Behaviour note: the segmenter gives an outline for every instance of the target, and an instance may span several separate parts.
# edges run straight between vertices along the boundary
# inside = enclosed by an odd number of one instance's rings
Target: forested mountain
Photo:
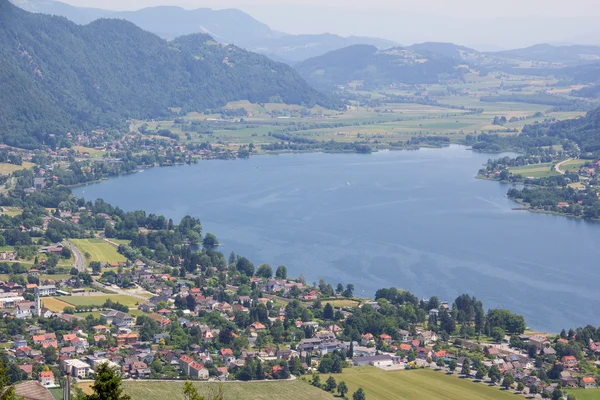
[[[549,124],[538,124],[528,125],[523,128],[523,136],[533,137],[546,136],[562,138],[571,140],[578,144],[582,153],[600,153],[600,108],[587,112],[587,116],[574,119],[569,119]]]
[[[428,54],[440,57],[444,57],[460,59],[466,58],[469,55],[477,55],[480,53],[473,49],[451,43],[431,42],[425,42],[423,43],[415,44],[406,48],[420,54]]]
[[[287,35],[279,37],[259,40],[248,43],[248,48],[252,50],[268,56],[274,59],[290,63],[297,63],[310,58],[319,56],[339,49],[358,44],[375,46],[379,49],[385,49],[397,46],[397,43],[388,40],[376,38],[352,36],[348,37],[344,37],[332,34],[306,34],[302,35]]]
[[[333,107],[338,105],[313,89],[290,66],[274,62],[263,56],[243,50],[233,45],[226,46],[218,44],[206,35],[199,34],[187,36],[168,42],[125,21],[102,19],[85,26],[79,26],[61,17],[29,13],[14,6],[6,0],[0,0],[0,77],[0,137],[4,143],[22,147],[35,147],[42,143],[51,143],[69,130],[89,128],[98,125],[115,125],[127,118],[155,118],[170,115],[169,107],[181,107],[183,112],[194,110],[199,111],[224,105],[228,101],[246,99],[255,102],[280,101],[292,104],[321,105]]]
[[[567,46],[556,46],[548,44],[538,44],[527,48],[488,53],[494,56],[504,58],[514,58],[552,63],[560,63],[568,65],[575,65],[600,60],[600,46],[573,45]]]
[[[76,7],[58,1],[48,0],[12,0],[14,4],[28,11],[47,14],[63,16],[78,24],[87,24],[100,18],[118,18],[132,22],[143,29],[156,34],[168,40],[184,35],[196,33],[207,33],[221,43],[231,43],[252,51],[267,55],[273,59],[292,63],[323,54],[330,51],[355,44],[371,44],[383,49],[398,45],[390,40],[364,37],[344,37],[332,34],[320,34],[290,35],[276,31],[245,13],[236,9],[214,10],[207,8],[188,10],[173,6],[150,7],[134,11],[113,11],[91,8]]]
[[[443,80],[463,80],[466,70],[459,67],[459,61],[449,57],[438,56],[429,52],[421,54],[411,50],[397,47],[381,51],[374,46],[364,45],[354,45],[339,50],[333,51],[321,56],[312,58],[297,65],[296,68],[302,76],[315,86],[324,87],[334,85],[342,85],[354,81],[362,81],[365,86],[372,87],[396,83],[422,84],[429,83],[437,83]]]

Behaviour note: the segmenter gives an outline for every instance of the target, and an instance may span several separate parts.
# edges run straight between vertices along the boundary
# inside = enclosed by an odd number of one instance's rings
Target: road
[[[568,159],[556,164],[555,167],[556,172],[557,172],[562,175],[565,175],[566,173],[566,171],[561,170],[560,167],[564,164],[574,159]]]
[[[75,258],[74,267],[80,272],[84,272],[85,270],[85,260],[79,249],[74,245],[68,241],[64,240],[63,243],[68,248],[73,252]]]
[[[97,281],[93,281],[92,286],[102,289],[107,289],[116,293],[116,294],[129,296],[142,301],[144,303],[148,301],[148,298],[129,292],[123,290],[113,285],[105,285]],[[75,259],[74,266],[78,271],[83,272],[85,271],[85,259],[80,250],[74,245],[68,241],[64,240],[63,243],[66,246],[73,252]]]

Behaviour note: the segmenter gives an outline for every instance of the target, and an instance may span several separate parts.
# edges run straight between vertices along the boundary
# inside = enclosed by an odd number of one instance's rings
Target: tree
[[[456,370],[457,366],[457,362],[455,360],[451,360],[449,364],[448,369],[452,372],[454,372]]]
[[[517,389],[519,392],[523,392],[523,391],[525,387],[524,383],[520,381],[519,381],[517,385]]]
[[[96,376],[94,384],[91,386],[94,393],[86,397],[87,400],[131,400],[130,396],[123,394],[122,383],[122,379],[120,375],[116,370],[111,368],[107,363],[99,365],[96,371]]]
[[[207,398],[205,396],[201,396],[191,382],[186,381],[184,385],[183,396],[184,394],[184,400],[224,400],[223,388],[220,386],[216,395],[212,395]]]
[[[8,387],[10,382],[9,383],[9,378],[6,370],[1,359],[0,362],[0,400],[16,400],[21,399],[16,396],[15,389],[13,386]]]
[[[197,303],[195,297],[191,295],[187,295],[185,299],[186,301],[186,305],[188,310],[193,311],[195,310]]]
[[[470,359],[466,358],[465,358],[462,365],[461,374],[468,376],[470,373]]]
[[[61,254],[62,258],[66,259],[70,259],[72,256],[72,251],[67,247],[63,247]]]
[[[343,296],[347,298],[351,298],[353,295],[354,289],[354,285],[352,284],[348,284],[347,283],[346,288],[343,293]]]
[[[557,388],[552,393],[552,400],[562,400],[563,396],[563,393],[561,389]]]
[[[332,376],[330,376],[327,380],[325,386],[325,390],[329,392],[332,392],[336,389],[337,385],[335,378]]]
[[[439,368],[443,368],[445,365],[445,364],[444,360],[440,357],[438,357],[437,361],[436,359],[436,364]]]
[[[273,273],[272,268],[267,264],[260,264],[256,272],[256,275],[260,277],[265,278],[267,279],[272,277]]]
[[[326,303],[323,309],[323,319],[328,320],[333,320],[334,318],[334,311],[333,307],[330,303]]]
[[[254,266],[248,259],[244,257],[240,257],[237,262],[236,267],[239,272],[251,278],[254,274]]]
[[[500,327],[494,327],[491,332],[491,335],[490,335],[494,341],[499,343],[500,342],[503,340],[505,334],[504,330]]]
[[[347,386],[344,381],[342,381],[338,384],[337,389],[337,391],[343,399],[343,396],[344,398],[348,390]]]
[[[276,278],[279,279],[287,279],[287,268],[283,265],[281,265],[277,267],[276,274]]]
[[[492,383],[496,383],[501,377],[502,376],[500,371],[498,367],[495,364],[491,366],[488,372],[488,376],[492,382]]]
[[[338,294],[342,294],[344,292],[344,288],[342,284],[343,283],[338,283],[336,289],[336,293]]]
[[[95,275],[99,275],[101,272],[101,263],[97,261],[91,261],[89,264],[90,268],[92,269],[92,273]]]
[[[219,243],[215,235],[211,233],[206,233],[202,243],[203,243],[203,247],[208,250],[210,249],[214,249],[215,247],[219,245]]]
[[[506,389],[510,389],[514,382],[514,378],[512,374],[511,373],[506,373],[502,382],[502,386]]]
[[[356,392],[354,392],[352,397],[353,399],[354,400],[366,400],[366,396],[364,391],[362,388],[358,388]]]
[[[480,380],[484,379],[487,373],[487,371],[485,367],[484,366],[480,366],[477,370],[476,374],[476,378],[479,380]]]
[[[313,373],[312,380],[312,385],[316,387],[320,387],[320,375],[316,373]]]
[[[537,394],[538,393],[538,389],[536,384],[532,384],[529,388],[529,393],[533,395]]]

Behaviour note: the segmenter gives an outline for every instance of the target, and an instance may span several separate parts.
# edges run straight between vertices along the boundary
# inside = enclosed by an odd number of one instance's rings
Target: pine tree
[[[131,397],[123,393],[122,383],[122,379],[119,373],[108,365],[108,363],[104,363],[99,366],[96,372],[96,378],[94,383],[92,386],[94,393],[86,397],[86,400],[131,400]]]
[[[16,396],[14,385],[9,387],[9,380],[7,372],[1,359],[0,361],[0,393],[2,393],[0,396],[0,400],[16,400],[21,399]]]

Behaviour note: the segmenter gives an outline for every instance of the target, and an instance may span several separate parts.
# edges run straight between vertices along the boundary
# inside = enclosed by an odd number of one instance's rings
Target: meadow
[[[572,390],[567,390],[567,393],[575,396],[577,400],[595,400],[600,399],[600,389],[576,389]]]
[[[554,170],[552,163],[542,163],[538,164],[534,164],[525,166],[517,167],[510,168],[509,171],[513,174],[517,175],[521,175],[524,177],[532,177],[537,178],[542,177],[546,177],[559,175],[559,173]]]
[[[0,173],[3,174],[9,174],[19,170],[29,169],[33,168],[35,164],[28,162],[23,162],[22,165],[18,165],[7,163],[0,163]]]
[[[44,307],[48,309],[53,312],[61,312],[63,311],[65,307],[71,307],[72,305],[61,300],[57,298],[51,297],[46,297],[42,299],[41,298],[42,307]]]
[[[297,400],[301,399],[324,400],[330,400],[334,398],[331,394],[312,386],[307,383],[296,380],[297,381],[244,382],[208,383],[194,383],[200,394],[205,396],[218,393],[220,385],[223,389],[224,398],[228,400],[244,400],[248,399],[257,400]],[[134,382],[126,381],[123,385],[125,394],[130,395],[132,400],[158,399],[183,400],[183,382],[162,382],[140,381]],[[85,393],[90,393],[90,383],[82,383],[78,385]]]
[[[103,240],[99,239],[72,239],[71,241],[81,252],[85,257],[86,253],[91,256],[85,260],[87,266],[91,261],[95,261],[111,263],[116,263],[125,262],[126,258],[122,254],[118,253],[117,248]]]
[[[504,391],[497,387],[491,387],[482,383],[476,383],[469,380],[462,379],[454,375],[448,375],[441,371],[435,371],[427,369],[388,371],[384,371],[375,367],[357,367],[344,370],[342,374],[333,374],[337,382],[344,381],[348,387],[350,395],[361,386],[366,393],[367,400],[435,400],[439,399],[454,400],[502,400],[515,399],[515,395],[510,392]],[[321,375],[321,382],[325,382],[329,375]]]
[[[69,296],[61,297],[60,300],[70,304],[74,306],[79,306],[102,305],[108,298],[114,302],[118,302],[131,308],[135,308],[140,302],[140,300],[126,295],[96,295],[94,296]]]

